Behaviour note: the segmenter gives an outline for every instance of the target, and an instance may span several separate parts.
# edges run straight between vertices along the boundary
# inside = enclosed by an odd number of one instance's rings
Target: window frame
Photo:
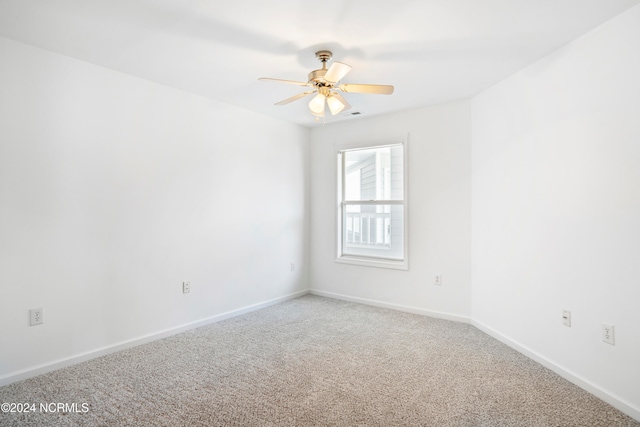
[[[368,141],[334,144],[336,159],[336,166],[335,175],[337,179],[336,196],[335,249],[335,262],[346,264],[401,270],[409,270],[409,238],[408,172],[408,135],[403,137],[374,141]],[[343,153],[346,151],[378,148],[398,145],[402,146],[403,160],[403,196],[402,200],[378,200],[372,204],[390,204],[403,206],[403,258],[399,260],[374,256],[343,254],[343,222],[344,214],[343,210],[346,205],[343,199],[345,192],[344,184],[345,179],[343,175],[345,171],[343,163],[344,159]],[[370,201],[359,201],[363,204],[370,204]]]

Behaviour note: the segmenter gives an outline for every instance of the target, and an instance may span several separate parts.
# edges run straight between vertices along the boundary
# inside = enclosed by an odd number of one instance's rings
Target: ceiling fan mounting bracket
[[[324,64],[330,60],[331,60],[332,56],[332,52],[328,50],[321,50],[316,52],[316,58]]]

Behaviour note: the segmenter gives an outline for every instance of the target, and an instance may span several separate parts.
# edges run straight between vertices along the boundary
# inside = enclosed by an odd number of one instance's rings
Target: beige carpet
[[[62,426],[73,425],[110,426],[490,426],[640,426],[630,418],[547,369],[469,325],[308,295],[251,313],[0,388],[0,402],[26,402],[38,405],[34,414],[0,413],[1,426],[25,425]],[[39,403],[66,403],[69,407],[49,413],[40,412]]]

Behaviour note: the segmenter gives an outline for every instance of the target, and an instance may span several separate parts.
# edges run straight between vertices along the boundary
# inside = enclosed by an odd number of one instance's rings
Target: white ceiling
[[[308,98],[283,106],[273,104],[306,89],[291,85],[256,81],[260,76],[306,81],[308,72],[321,67],[314,54],[319,49],[332,49],[334,59],[354,66],[342,83],[392,84],[396,87],[393,95],[344,94],[359,116],[327,117],[326,121],[347,120],[468,98],[640,2],[632,0],[327,0],[316,2],[300,0],[0,0],[0,35],[11,39],[305,126],[314,126],[314,120],[307,107]]]

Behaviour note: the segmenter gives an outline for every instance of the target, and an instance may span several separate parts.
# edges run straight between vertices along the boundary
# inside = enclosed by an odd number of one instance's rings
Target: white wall
[[[160,85],[0,38],[0,373],[0,381],[22,371],[308,289],[307,246],[308,214],[308,129],[235,108]],[[28,327],[28,308],[44,307],[44,325]],[[180,282],[191,280],[191,293],[183,296]],[[291,261],[296,262],[296,271],[290,272]]]
[[[316,292],[473,322],[480,327],[549,365],[640,420],[640,325],[638,264],[640,249],[640,7],[636,7],[469,101],[334,124],[309,130],[0,38],[0,381],[20,371],[140,337],[311,288]],[[335,143],[402,137],[409,133],[410,270],[399,271],[335,263]],[[600,324],[604,321],[616,324],[616,346],[600,342]],[[44,305],[45,325],[28,328],[27,309]],[[561,326],[561,309],[572,310],[573,327]],[[182,280],[191,280],[193,293],[184,297],[179,291]],[[433,275],[443,274],[443,286],[433,286]],[[291,260],[298,266],[295,272],[288,271]]]
[[[311,287],[314,292],[360,300],[369,300],[393,307],[458,319],[468,319],[471,310],[470,269],[470,190],[471,152],[470,103],[465,101],[430,108],[426,108],[350,122],[344,121],[312,129],[311,135]],[[335,263],[336,173],[336,155],[334,144],[402,138],[409,133],[409,271],[393,270]],[[443,275],[443,286],[433,286],[435,274]]]
[[[472,152],[472,250],[473,318],[480,325],[536,356],[549,362],[610,401],[640,420],[640,59],[640,6],[632,9],[481,94],[472,100],[473,147]],[[614,323],[616,346],[601,342],[601,322]],[[572,310],[572,328],[561,325],[562,309]]]

